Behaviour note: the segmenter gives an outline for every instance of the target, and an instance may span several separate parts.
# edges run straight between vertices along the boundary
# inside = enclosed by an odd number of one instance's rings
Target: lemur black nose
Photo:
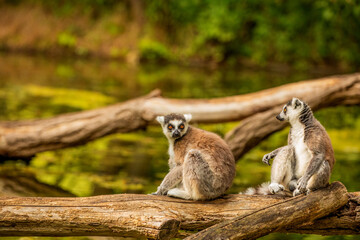
[[[173,132],[172,137],[175,138],[180,137],[180,131],[177,130]]]
[[[280,114],[276,116],[276,119],[280,120],[278,121],[283,121],[285,119],[281,117]]]

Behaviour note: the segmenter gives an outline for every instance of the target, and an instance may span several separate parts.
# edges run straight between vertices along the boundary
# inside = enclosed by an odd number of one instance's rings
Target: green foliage
[[[191,47],[194,54],[201,54],[218,62],[237,57],[246,57],[259,64],[272,61],[292,64],[301,68],[307,67],[311,64],[330,64],[335,62],[345,65],[359,66],[360,62],[360,33],[354,29],[360,29],[360,6],[354,1],[329,1],[325,0],[313,1],[306,0],[302,1],[255,1],[251,0],[239,1],[233,0],[215,1],[172,0],[168,1],[147,1],[147,12],[149,19],[163,26],[172,35],[178,34],[179,42],[185,42],[190,37],[193,43]],[[188,28],[192,28],[193,35],[184,33]]]
[[[77,40],[75,36],[68,32],[61,32],[58,37],[58,41],[57,41],[60,46],[69,47],[75,47]]]
[[[145,38],[140,41],[139,46],[140,56],[142,60],[149,61],[157,61],[170,60],[171,55],[169,51],[166,46],[159,42],[146,38]]]
[[[30,2],[34,4],[38,4],[40,3],[46,7],[54,13],[60,16],[67,15],[71,15],[79,13],[86,14],[95,17],[101,14],[107,13],[112,10],[114,6],[119,2],[115,0],[82,0],[75,3],[73,1],[63,0],[54,0],[50,1],[44,0],[18,0],[16,1]]]
[[[67,0],[42,1],[28,0],[21,0],[18,4],[22,2],[41,5],[53,14],[72,18],[82,16],[87,21],[86,25],[82,23],[67,24],[69,29],[65,28],[57,37],[56,43],[60,46],[75,48],[75,52],[80,55],[88,54],[89,49],[84,47],[76,48],[78,41],[92,47],[91,51],[100,51],[100,46],[113,42],[122,34],[129,34],[129,38],[134,38],[133,30],[129,30],[134,23],[144,18],[146,25],[138,24],[143,29],[136,29],[139,38],[135,37],[134,43],[138,48],[141,59],[153,61],[176,60],[180,61],[194,59],[198,61],[219,63],[223,62],[234,63],[240,59],[256,65],[262,65],[273,62],[291,65],[303,71],[313,65],[335,65],[348,69],[354,69],[360,65],[360,32],[355,30],[360,29],[360,6],[356,0],[336,0],[332,1],[324,0],[313,1],[309,0],[293,1],[225,0],[221,1],[207,0],[171,0],[143,1],[137,4],[127,1],[103,0],[86,0],[74,2]],[[86,38],[87,28],[92,28],[103,21],[106,23],[94,35],[104,34],[103,38]],[[128,46],[125,50],[120,49],[118,45],[114,44],[109,52],[110,57],[121,57],[132,48]],[[70,29],[74,26],[81,28],[81,33]],[[119,14],[123,14],[122,18],[111,18]],[[102,39],[100,43],[93,39]]]

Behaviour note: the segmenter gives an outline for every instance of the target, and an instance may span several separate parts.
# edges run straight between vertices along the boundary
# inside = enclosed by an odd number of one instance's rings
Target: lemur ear
[[[164,116],[157,116],[156,119],[162,126],[164,123],[164,119],[165,121]]]
[[[294,104],[294,109],[295,109],[299,106],[301,106],[301,102],[298,98],[294,98],[293,100]]]
[[[190,114],[184,114],[184,115],[186,122],[190,122],[192,118],[192,115]]]

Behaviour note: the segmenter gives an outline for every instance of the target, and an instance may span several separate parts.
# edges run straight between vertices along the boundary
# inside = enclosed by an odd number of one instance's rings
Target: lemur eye
[[[287,112],[287,108],[285,107],[283,111],[284,111],[285,114]]]
[[[179,127],[180,129],[184,129],[184,124],[180,124]]]
[[[170,130],[174,128],[173,127],[172,125],[168,125],[168,129]]]

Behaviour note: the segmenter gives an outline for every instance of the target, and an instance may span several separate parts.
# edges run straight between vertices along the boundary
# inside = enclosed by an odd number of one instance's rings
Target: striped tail
[[[251,195],[271,195],[269,188],[270,182],[264,182],[259,186],[255,188],[253,187],[251,187],[245,190],[245,192],[240,192],[240,194]]]
[[[269,185],[270,187],[270,182],[264,182],[260,186],[253,188],[255,187],[251,187],[245,190],[245,192],[241,192],[238,194],[251,195],[274,195],[274,193],[270,192]],[[286,196],[292,196],[292,193],[288,190],[285,189],[276,193],[275,195]]]

